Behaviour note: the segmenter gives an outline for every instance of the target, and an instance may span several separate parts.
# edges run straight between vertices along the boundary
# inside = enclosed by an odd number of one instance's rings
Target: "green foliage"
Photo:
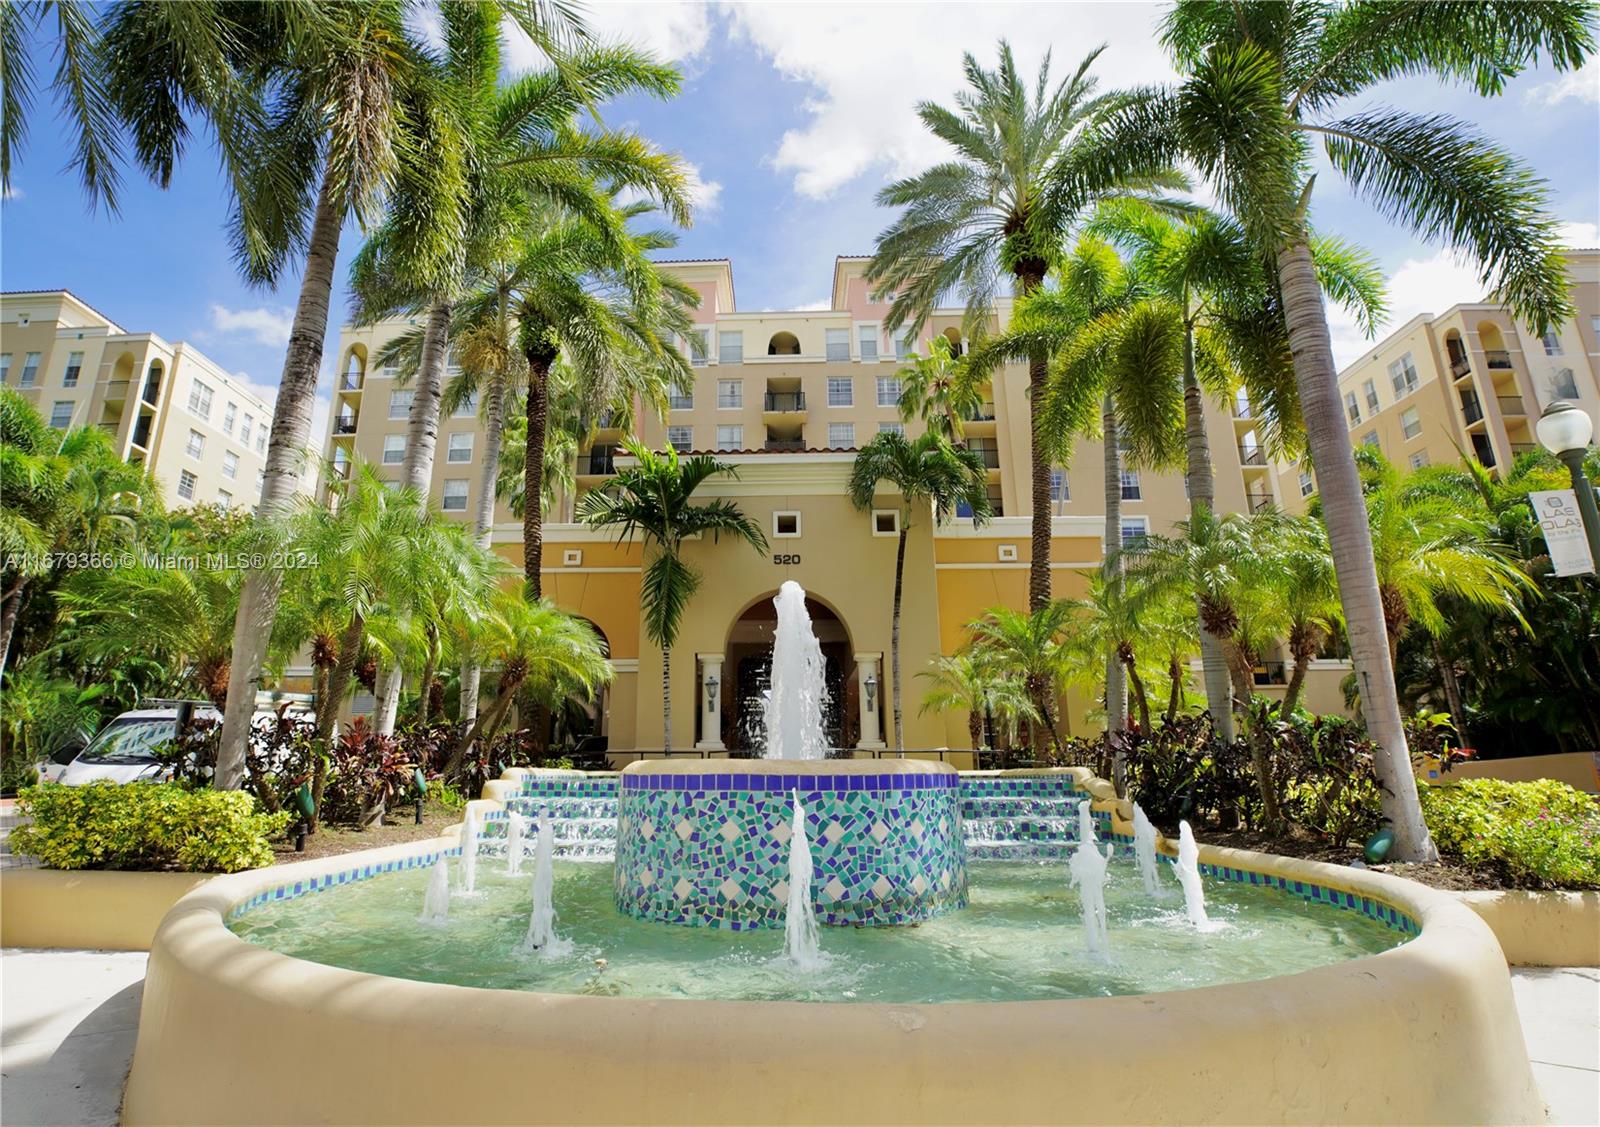
[[[188,789],[177,784],[101,782],[75,788],[45,784],[22,793],[22,814],[31,820],[14,829],[10,842],[17,853],[38,858],[47,867],[58,869],[158,870],[171,869],[201,872],[234,872],[273,863],[270,838],[283,832],[291,815],[259,813],[254,799],[246,793]]]
[[[458,788],[442,779],[433,779],[428,783],[427,802],[448,811],[458,811],[464,809],[467,799]]]
[[[1600,807],[1593,798],[1565,784],[1551,780],[1516,782],[1494,779],[1474,779],[1443,786],[1424,786],[1419,793],[1431,835],[1443,855],[1466,864],[1502,866],[1515,881],[1566,887],[1600,887]]]

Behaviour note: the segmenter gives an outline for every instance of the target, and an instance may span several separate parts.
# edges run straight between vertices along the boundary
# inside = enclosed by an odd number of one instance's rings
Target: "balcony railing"
[[[159,395],[160,383],[158,379],[152,378],[147,380],[143,390],[141,398],[144,403],[153,406],[157,405]]]
[[[805,396],[803,392],[767,392],[764,396],[764,410],[770,412],[793,412],[804,411],[806,407]]]
[[[144,449],[148,449],[153,416],[147,415],[141,415],[135,425],[132,440],[133,444]]]
[[[357,421],[355,417],[340,417],[336,419],[334,433],[337,435],[352,435],[356,433],[357,425]]]
[[[996,421],[995,404],[989,403],[968,412],[964,417],[964,421],[971,422],[985,422]]]
[[[1487,350],[1485,354],[1488,368],[1494,370],[1509,370],[1513,367],[1508,350]]]
[[[1232,411],[1233,417],[1237,419],[1250,419],[1254,417],[1252,406],[1248,401],[1238,400],[1233,402]]]
[[[1481,403],[1474,397],[1469,399],[1464,399],[1462,403],[1463,420],[1468,424],[1476,422],[1484,418]]]
[[[109,401],[120,401],[126,399],[131,381],[125,379],[108,381],[105,399]],[[18,386],[26,387],[35,386],[25,381]]]
[[[803,439],[766,439],[764,446],[765,450],[771,452],[798,452],[803,451],[807,448]]]
[[[1471,370],[1470,361],[1466,356],[1461,357],[1456,357],[1451,359],[1450,369],[1454,377],[1458,378],[1463,377],[1469,374]]]
[[[342,375],[338,389],[345,391],[358,391],[362,389],[363,385],[363,378],[361,374],[352,372],[347,372]]]
[[[986,469],[1000,469],[1000,460],[998,448],[979,447],[981,448],[969,448],[971,453],[979,458]]]
[[[1252,513],[1261,513],[1274,506],[1275,502],[1273,498],[1269,495],[1264,495],[1260,496],[1251,496],[1247,497],[1249,508]]]
[[[593,475],[610,475],[615,473],[615,463],[616,449],[612,447],[599,447],[591,450],[588,458],[587,473]]]
[[[1520,416],[1527,415],[1523,399],[1519,396],[1498,396],[1499,409],[1502,416]]]
[[[1239,446],[1241,466],[1265,466],[1267,461],[1265,449],[1258,446]]]

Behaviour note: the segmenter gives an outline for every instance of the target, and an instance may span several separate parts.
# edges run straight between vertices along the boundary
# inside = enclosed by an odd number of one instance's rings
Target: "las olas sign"
[[[1549,554],[1556,576],[1564,576],[1595,573],[1595,563],[1591,556],[1575,492],[1569,490],[1531,491],[1529,496],[1547,544]]]

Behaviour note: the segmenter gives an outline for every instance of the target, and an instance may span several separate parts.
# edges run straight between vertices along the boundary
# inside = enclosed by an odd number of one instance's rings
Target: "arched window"
[[[770,339],[767,352],[768,356],[783,355],[800,355],[800,343],[795,335],[785,330],[774,334]]]

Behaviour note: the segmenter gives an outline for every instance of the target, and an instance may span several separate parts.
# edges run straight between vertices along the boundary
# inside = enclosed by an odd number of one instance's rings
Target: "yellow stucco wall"
[[[147,872],[58,871],[46,869],[9,869],[0,874],[0,947],[124,950],[147,950],[163,917],[181,897],[213,878],[214,874]]]

